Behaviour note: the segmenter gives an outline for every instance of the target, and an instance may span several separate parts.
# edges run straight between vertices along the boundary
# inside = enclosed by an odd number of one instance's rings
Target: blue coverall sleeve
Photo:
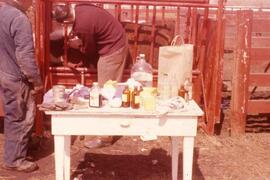
[[[12,36],[13,36],[16,50],[15,51],[17,62],[22,72],[29,82],[33,83],[34,86],[38,86],[42,84],[41,78],[40,77],[40,73],[35,60],[34,46],[33,39],[32,27],[30,22],[26,15],[22,14],[22,15],[16,17],[12,23],[10,28]]]

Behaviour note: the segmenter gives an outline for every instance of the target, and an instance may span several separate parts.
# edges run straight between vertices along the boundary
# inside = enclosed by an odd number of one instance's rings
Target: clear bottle
[[[159,89],[158,87],[159,95],[160,99],[165,100],[169,99],[170,97],[170,82],[169,77],[167,73],[162,73],[160,78],[159,81]]]
[[[147,63],[145,59],[145,55],[143,54],[139,54],[139,56],[137,56],[135,64],[132,66],[131,71],[131,77],[135,80],[139,82],[140,82],[143,87],[152,87],[153,76],[152,71],[152,66],[148,63]]]
[[[170,83],[170,97],[172,98],[178,96],[178,87],[177,83],[176,76],[175,74],[170,74],[169,78],[170,80],[169,79]]]
[[[192,99],[192,81],[191,83],[190,78],[186,78],[184,82],[184,87],[187,92],[186,102],[187,101],[193,100]]]
[[[100,89],[98,83],[99,82],[93,82],[93,85],[91,89],[90,88],[89,104],[90,107],[101,107],[102,103],[101,95],[100,93]]]

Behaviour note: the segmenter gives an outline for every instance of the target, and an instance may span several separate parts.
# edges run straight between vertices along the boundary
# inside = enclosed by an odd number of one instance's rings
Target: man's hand
[[[32,90],[31,89],[31,94],[34,95],[40,94],[43,93],[43,89],[44,91],[43,86],[44,85],[40,85],[38,86],[34,86]]]
[[[74,49],[80,50],[83,44],[82,40],[79,38],[77,37],[79,36],[75,36],[71,38],[68,40],[68,43],[69,47],[73,48]]]

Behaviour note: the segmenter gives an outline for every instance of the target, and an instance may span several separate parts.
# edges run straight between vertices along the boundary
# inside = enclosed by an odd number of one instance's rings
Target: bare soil
[[[229,136],[228,101],[225,97],[223,101],[223,106],[224,118],[221,125],[217,125],[217,134],[213,136],[208,136],[199,128],[195,143],[193,165],[193,179],[198,180],[266,180],[270,179],[270,134],[268,130],[270,126],[270,120],[269,115],[263,115],[255,117],[248,117],[247,122],[247,132],[244,136],[233,137]],[[171,179],[171,149],[170,137],[158,137],[157,140],[144,142],[138,137],[122,137],[111,146],[103,148],[90,150],[83,147],[83,142],[92,138],[88,136],[84,139],[81,137],[73,137],[73,144],[71,150],[71,170],[72,180],[87,180],[91,179],[96,180],[167,180]],[[38,171],[29,174],[7,171],[0,168],[0,180],[8,180],[12,179],[17,180],[55,180],[54,162],[53,137],[48,135],[41,138],[33,137],[35,146],[31,147],[31,153],[40,167]],[[178,177],[182,180],[182,143],[180,144],[179,165],[179,172]],[[0,145],[3,145],[3,132],[0,135]],[[2,156],[2,149],[0,150],[0,156]]]

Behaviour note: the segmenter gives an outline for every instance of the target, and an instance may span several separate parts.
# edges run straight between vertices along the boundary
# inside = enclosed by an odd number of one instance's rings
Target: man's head
[[[32,0],[14,0],[18,2],[18,3],[23,9],[24,10],[26,11],[32,4]]]
[[[65,4],[54,4],[52,10],[52,17],[56,19],[56,21],[61,23],[65,20],[67,20],[67,19],[70,15],[70,6]]]
[[[32,0],[17,0],[21,3],[21,7],[26,10],[32,5]]]

